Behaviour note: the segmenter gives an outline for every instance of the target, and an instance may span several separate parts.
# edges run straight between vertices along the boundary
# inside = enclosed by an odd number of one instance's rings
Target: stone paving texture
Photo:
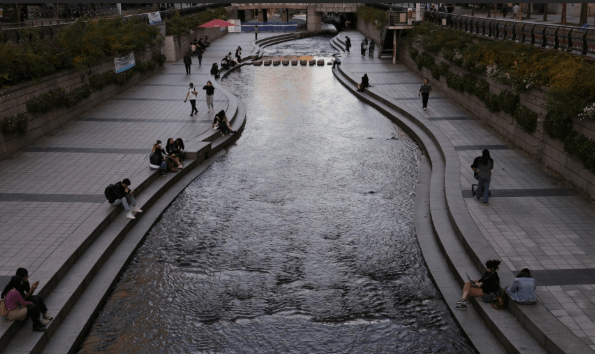
[[[415,115],[429,118],[448,136],[459,156],[461,173],[461,185],[463,196],[470,194],[471,184],[477,183],[470,168],[473,159],[480,155],[484,146],[491,147],[490,153],[495,162],[491,183],[492,196],[487,206],[471,197],[464,199],[471,215],[477,226],[504,263],[514,272],[526,267],[536,271],[537,291],[541,302],[581,340],[595,349],[595,272],[580,271],[595,269],[595,207],[591,201],[581,196],[569,185],[517,148],[497,148],[508,144],[496,132],[436,91],[430,97],[427,111],[423,111],[421,99],[417,97],[423,78],[402,63],[392,64],[392,59],[361,57],[358,50],[354,50],[349,54],[343,52],[341,70],[359,83],[364,73],[368,74],[372,92],[379,95]],[[364,36],[359,32],[350,31],[339,34],[341,41],[348,34],[356,49]],[[563,285],[554,283],[557,277],[548,277],[561,270],[570,270],[563,275]],[[547,285],[540,285],[540,279],[548,279]]]
[[[203,56],[202,67],[198,66],[198,59],[193,56],[192,75],[186,75],[183,63],[166,63],[164,71],[127,90],[119,96],[107,101],[37,142],[26,151],[19,152],[8,160],[0,161],[0,277],[13,275],[18,267],[27,267],[33,280],[37,269],[43,270],[45,262],[50,262],[56,249],[69,242],[70,238],[82,232],[79,227],[95,214],[104,215],[101,211],[111,208],[102,193],[107,185],[129,177],[133,190],[140,181],[135,176],[149,169],[148,156],[153,143],[159,139],[165,148],[166,138],[179,138],[190,141],[210,129],[214,113],[207,113],[205,95],[202,87],[209,80],[218,85],[210,74],[212,62],[219,62],[229,52],[235,53],[236,46],[242,46],[244,57],[254,49],[254,34],[229,34],[211,44]],[[197,115],[190,117],[190,102],[183,103],[190,81],[198,86]],[[228,100],[220,91],[215,90],[214,105],[216,111],[227,108]],[[263,33],[258,37],[265,38],[279,33]]]

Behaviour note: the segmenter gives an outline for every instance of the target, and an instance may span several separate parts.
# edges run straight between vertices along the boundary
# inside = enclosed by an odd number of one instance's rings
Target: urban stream
[[[261,67],[245,66],[225,78],[224,83],[247,107],[247,125],[238,142],[192,183],[174,201],[151,231],[112,293],[78,352],[84,353],[476,353],[448,311],[429,274],[416,238],[413,220],[418,167],[424,156],[414,141],[382,114],[358,100],[334,78],[330,67]],[[267,48],[271,56],[297,54],[291,48],[310,47],[316,57],[331,54],[328,37],[314,37]]]

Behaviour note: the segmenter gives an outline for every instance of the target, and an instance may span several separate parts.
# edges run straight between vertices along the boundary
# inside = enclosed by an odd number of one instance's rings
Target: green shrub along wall
[[[591,172],[595,172],[595,143],[592,138],[572,128],[576,119],[595,121],[595,64],[576,56],[558,51],[542,50],[534,46],[506,41],[490,41],[458,30],[441,28],[433,24],[423,23],[416,26],[409,34],[405,41],[409,46],[410,57],[414,60],[419,71],[423,67],[428,68],[434,78],[438,79],[442,72],[438,65],[454,65],[470,73],[461,78],[451,72],[446,74],[448,87],[458,91],[472,93],[482,100],[487,108],[494,112],[503,111],[512,116],[526,133],[534,133],[537,128],[537,113],[520,104],[519,94],[533,88],[544,88],[546,93],[545,116],[542,127],[549,137],[561,140],[565,152],[575,157]],[[476,91],[471,88],[479,78],[472,74],[485,75],[494,81],[510,88],[497,95],[481,90]],[[440,55],[449,63],[435,64],[433,56],[429,54]],[[422,46],[418,49],[414,48],[413,43]]]

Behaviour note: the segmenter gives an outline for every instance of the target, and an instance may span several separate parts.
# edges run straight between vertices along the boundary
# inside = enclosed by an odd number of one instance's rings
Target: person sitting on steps
[[[476,279],[471,282],[469,281],[464,284],[462,298],[457,302],[456,309],[460,309],[462,310],[467,308],[467,300],[469,296],[474,297],[483,297],[484,294],[495,293],[498,291],[499,279],[497,272],[500,262],[499,260],[488,260],[485,265],[486,267],[486,271],[479,280]]]
[[[40,315],[40,310],[31,302],[24,300],[21,294],[22,282],[22,277],[18,276],[13,276],[2,292],[1,297],[4,300],[7,311],[6,319],[9,321],[14,321],[18,320],[23,321],[27,318],[27,316],[31,317],[33,324],[33,331],[44,332],[46,329],[45,325],[41,322]]]
[[[16,275],[22,277],[22,286],[20,290],[23,298],[27,301],[31,301],[39,310],[42,315],[43,319],[40,320],[43,325],[47,325],[53,318],[48,312],[48,310],[42,297],[38,295],[33,295],[34,291],[36,290],[39,285],[39,281],[37,281],[31,285],[29,283],[29,277],[28,270],[24,268],[17,268]]]
[[[217,63],[213,63],[213,65],[210,72],[215,78],[216,79],[220,78],[219,70],[218,67]]]
[[[166,149],[165,149],[167,154],[173,161],[176,165],[178,169],[183,169],[183,166],[178,154],[174,147],[175,143],[173,138],[168,138],[168,141],[166,145]]]
[[[227,118],[224,110],[220,110],[216,115],[214,123],[217,121],[218,123],[218,128],[222,135],[231,134],[229,133],[235,134],[236,132],[237,131],[233,131],[231,126]]]
[[[110,188],[106,189],[106,196],[108,197],[108,201],[112,206],[116,206],[122,204],[126,211],[126,218],[131,219],[135,219],[134,213],[142,213],[142,210],[136,207],[136,201],[133,195],[134,191],[128,188],[131,184],[130,180],[126,178],[122,182],[118,182],[110,187]]]
[[[368,74],[364,74],[364,75],[362,78],[362,82],[358,84],[358,91],[361,92],[365,92],[365,88],[370,87],[369,83],[369,79],[367,75]]]
[[[165,177],[167,170],[167,162],[165,152],[161,146],[161,141],[159,140],[153,145],[151,153],[149,157],[150,167],[151,170],[161,170],[163,176]]]

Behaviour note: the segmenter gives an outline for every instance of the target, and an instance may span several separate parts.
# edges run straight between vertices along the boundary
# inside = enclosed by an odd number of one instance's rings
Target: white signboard
[[[237,26],[228,26],[228,33],[240,33],[241,31],[241,20],[237,19],[229,19],[228,22],[233,23]]]
[[[120,73],[129,69],[130,69],[135,66],[134,52],[132,52],[128,55],[123,57],[118,58],[114,58],[116,73]]]
[[[160,16],[160,12],[156,12],[154,13],[148,13],[149,25],[153,25],[157,24],[162,23],[162,20]]]
[[[116,6],[117,4],[117,10],[119,15],[121,15],[121,3],[117,3]]]

